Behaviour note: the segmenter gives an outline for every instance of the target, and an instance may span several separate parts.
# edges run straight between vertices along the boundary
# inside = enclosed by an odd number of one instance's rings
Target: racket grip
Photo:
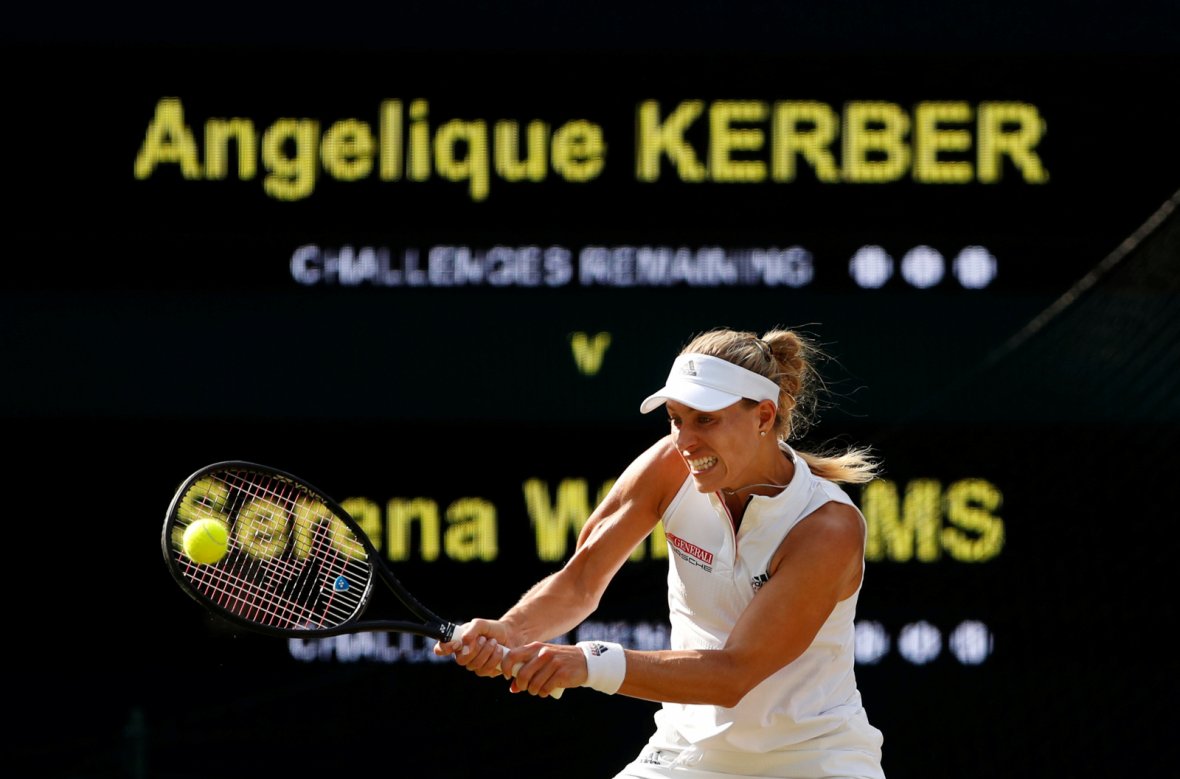
[[[549,693],[550,697],[555,699],[559,699],[564,691],[564,688],[556,688]],[[518,663],[513,667],[511,675],[515,677],[522,664]],[[509,648],[501,646],[502,654],[502,658],[507,655]],[[497,667],[499,670],[499,665]]]

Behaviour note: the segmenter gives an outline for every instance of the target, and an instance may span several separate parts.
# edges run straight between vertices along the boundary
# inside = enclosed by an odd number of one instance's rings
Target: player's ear
[[[764,429],[773,427],[777,414],[777,408],[775,402],[768,400],[764,400],[759,403],[757,410],[759,422],[760,426]]]

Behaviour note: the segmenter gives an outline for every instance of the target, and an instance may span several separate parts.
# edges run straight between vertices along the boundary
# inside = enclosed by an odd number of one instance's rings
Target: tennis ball
[[[228,540],[227,526],[221,521],[206,518],[194,521],[184,531],[182,545],[187,556],[195,562],[202,564],[213,564],[221,560],[227,552]]]

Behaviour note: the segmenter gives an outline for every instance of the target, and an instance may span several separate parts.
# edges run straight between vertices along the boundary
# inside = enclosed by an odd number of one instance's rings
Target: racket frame
[[[397,632],[423,636],[444,642],[452,640],[457,624],[438,615],[415,597],[398,578],[360,526],[342,506],[309,482],[290,473],[273,467],[243,460],[227,460],[210,464],[195,471],[181,483],[168,508],[161,537],[162,551],[169,570],[183,591],[217,617],[229,623],[252,631],[279,637],[304,639],[362,632]],[[319,501],[342,523],[351,531],[364,550],[367,559],[376,575],[368,581],[360,602],[352,617],[335,626],[293,628],[264,624],[243,617],[217,604],[194,587],[192,580],[182,570],[181,556],[175,548],[172,538],[180,505],[189,489],[202,479],[229,471],[245,471],[284,481]],[[376,577],[383,581],[402,604],[420,621],[386,619],[363,620],[363,616],[371,600]]]

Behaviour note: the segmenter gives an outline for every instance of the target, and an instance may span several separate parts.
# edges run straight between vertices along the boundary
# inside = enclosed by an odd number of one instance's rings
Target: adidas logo
[[[698,375],[693,360],[689,360],[684,363],[681,369],[682,374],[684,375],[696,377]]]
[[[589,648],[591,654],[595,656],[600,656],[609,650],[609,647],[601,643],[593,642]]]

